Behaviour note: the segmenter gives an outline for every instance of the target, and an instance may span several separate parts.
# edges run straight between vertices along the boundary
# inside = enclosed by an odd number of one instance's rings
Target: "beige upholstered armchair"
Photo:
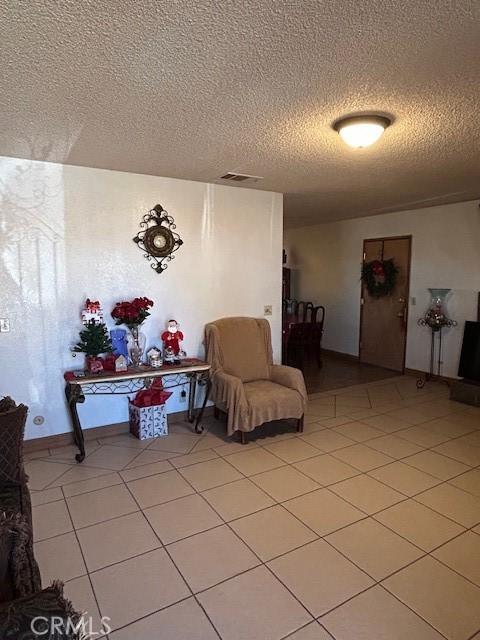
[[[302,371],[287,366],[273,365],[270,326],[267,320],[244,317],[222,318],[206,325],[205,336],[207,359],[212,368],[213,397],[216,411],[221,410],[228,414],[227,427],[229,436],[239,430],[242,442],[246,442],[246,433],[267,422],[284,419],[297,419],[297,431],[303,431],[303,420],[307,399],[307,395]]]

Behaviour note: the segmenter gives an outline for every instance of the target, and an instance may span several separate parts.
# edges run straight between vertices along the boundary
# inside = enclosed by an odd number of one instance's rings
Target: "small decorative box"
[[[129,416],[130,432],[141,440],[168,435],[168,424],[165,404],[142,407],[138,407],[129,401]]]

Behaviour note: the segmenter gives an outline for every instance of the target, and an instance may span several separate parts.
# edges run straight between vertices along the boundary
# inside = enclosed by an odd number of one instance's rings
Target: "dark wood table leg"
[[[189,376],[190,380],[189,381],[189,390],[188,413],[188,421],[192,424],[195,420],[194,408],[195,402],[196,391],[197,381],[197,375],[198,374],[194,373]]]
[[[78,415],[76,404],[85,402],[85,397],[79,384],[66,384],[65,393],[69,409],[73,429],[75,445],[79,448],[79,453],[74,457],[79,464],[85,459],[85,451],[84,436]]]
[[[212,384],[209,376],[206,382],[205,394],[203,402],[199,412],[198,413],[195,422],[195,432],[199,434],[203,433],[204,429],[200,424],[203,418],[204,411],[210,395]]]

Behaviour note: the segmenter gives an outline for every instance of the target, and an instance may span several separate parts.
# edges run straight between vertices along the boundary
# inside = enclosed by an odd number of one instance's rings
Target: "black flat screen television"
[[[460,361],[458,375],[466,380],[480,383],[480,322],[468,321],[465,324],[463,341]]]

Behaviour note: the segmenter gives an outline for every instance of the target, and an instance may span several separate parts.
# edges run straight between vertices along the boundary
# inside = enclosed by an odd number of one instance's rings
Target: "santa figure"
[[[162,333],[161,338],[163,342],[165,353],[167,354],[171,353],[176,358],[185,356],[185,353],[182,349],[180,344],[184,337],[183,333],[179,330],[179,326],[176,320],[170,319],[167,326],[167,330]]]

